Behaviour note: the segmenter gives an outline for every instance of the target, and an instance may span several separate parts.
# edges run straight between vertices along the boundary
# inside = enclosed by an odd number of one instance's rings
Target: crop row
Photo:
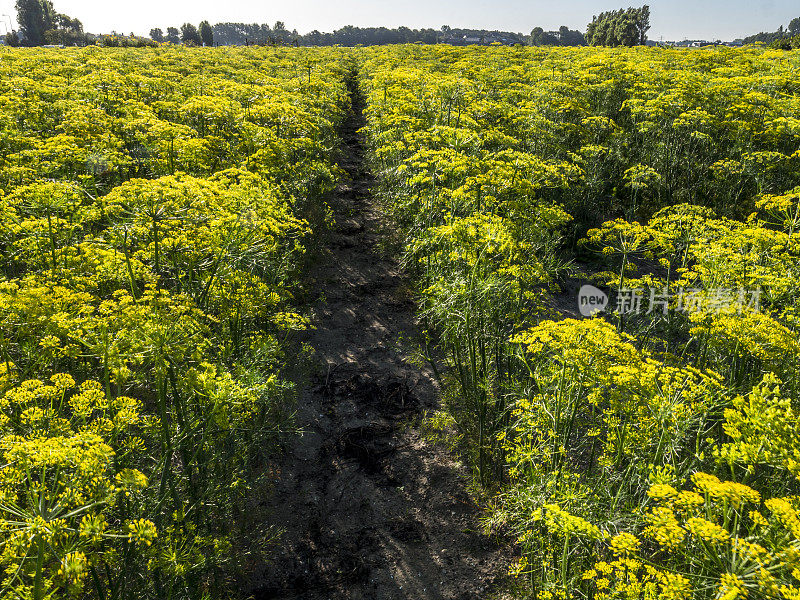
[[[262,490],[269,477],[269,456],[290,416],[295,383],[283,376],[289,332],[307,326],[295,299],[315,226],[325,218],[323,195],[331,189],[338,172],[331,159],[338,125],[350,105],[343,77],[348,68],[338,50],[223,49],[206,51],[173,48],[150,51],[94,49],[0,51],[0,351],[2,358],[0,437],[0,593],[3,597],[180,598],[223,597],[240,587],[243,570],[258,564],[271,534],[245,513],[253,490]]]
[[[513,571],[533,598],[792,598],[800,594],[800,535],[798,407],[800,352],[800,100],[797,73],[800,55],[754,49],[734,50],[453,48],[408,47],[364,50],[360,78],[368,104],[366,133],[382,196],[403,233],[406,260],[417,281],[429,339],[446,359],[442,375],[447,410],[434,422],[458,434],[462,451],[495,499],[487,524],[513,532],[523,553]],[[577,319],[577,297],[561,291],[582,280],[604,288],[612,299],[606,313]]]

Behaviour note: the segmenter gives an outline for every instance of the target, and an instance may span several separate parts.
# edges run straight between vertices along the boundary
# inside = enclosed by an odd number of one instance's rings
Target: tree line
[[[587,44],[584,34],[576,30],[571,30],[566,26],[561,26],[558,31],[544,31],[542,27],[537,27],[532,30],[530,38],[531,45],[538,46],[582,46]]]
[[[589,24],[586,35],[562,25],[558,31],[546,31],[540,27],[534,28],[529,36],[512,32],[454,28],[444,25],[440,29],[399,27],[395,28],[346,26],[329,33],[314,30],[304,35],[288,30],[284,22],[278,20],[274,25],[225,22],[212,25],[206,19],[196,26],[188,22],[178,27],[152,28],[147,39],[133,35],[127,36],[95,36],[84,33],[81,21],[55,11],[51,0],[16,0],[17,17],[20,32],[12,31],[5,38],[10,46],[36,46],[48,44],[79,45],[94,43],[110,46],[140,46],[166,42],[195,46],[234,45],[262,45],[345,46],[413,43],[486,44],[529,44],[539,46],[622,45],[635,45],[646,41],[646,32],[649,28],[649,7],[606,12],[597,17]]]
[[[197,27],[190,23],[184,23],[180,29],[173,27],[167,27],[166,34],[159,28],[150,29],[150,38],[154,41],[159,43],[168,42],[175,44],[181,43],[192,46],[214,46],[214,35],[213,28],[207,20],[203,20]]]
[[[153,41],[201,45],[260,45],[345,46],[414,43],[434,44],[439,43],[491,43],[524,44],[527,40],[523,34],[505,31],[452,28],[446,25],[438,29],[429,28],[413,29],[403,26],[396,28],[346,26],[332,32],[322,32],[315,30],[301,35],[296,29],[289,31],[283,21],[277,21],[272,27],[268,24],[227,22],[210,25],[205,21],[197,28],[185,23],[180,29],[176,27],[155,28],[150,31],[150,37]]]
[[[299,34],[296,29],[289,32],[283,21],[277,21],[272,27],[268,24],[226,22],[208,26],[208,22],[204,21],[208,33],[203,45],[254,45],[349,46],[361,45],[365,46],[412,43],[434,44],[445,43],[454,45],[499,43],[544,46],[575,46],[586,45],[586,40],[581,32],[562,25],[558,31],[545,31],[540,27],[533,28],[530,37],[520,33],[495,30],[452,28],[446,24],[439,29],[428,28],[414,29],[402,26],[395,28],[345,26],[332,32],[322,32],[314,30],[306,34]],[[153,41],[200,45],[193,26],[185,24],[180,28],[168,27],[165,32],[160,28],[151,29],[150,36]]]
[[[757,34],[746,37],[742,40],[744,44],[762,43],[769,44],[774,47],[784,49],[789,49],[800,48],[800,16],[791,20],[785,29],[782,24],[776,32],[761,32]]]
[[[745,37],[743,40],[745,44],[749,44],[758,42],[771,43],[777,40],[787,37],[791,37],[800,34],[800,17],[793,19],[785,29],[782,24],[776,32],[760,32],[760,33]]]
[[[224,22],[211,25],[206,19],[196,26],[188,22],[178,27],[154,28],[149,31],[149,38],[119,35],[114,32],[110,35],[100,36],[85,33],[80,21],[56,12],[50,0],[17,0],[16,5],[18,15],[19,33],[15,31],[7,35],[7,44],[15,46],[22,45],[35,46],[47,44],[80,45],[95,43],[106,46],[143,46],[166,42],[194,46],[235,45],[263,45],[344,46],[419,43],[429,44],[446,43],[455,45],[500,43],[545,46],[578,46],[590,43],[589,38],[579,31],[562,26],[556,31],[546,31],[540,27],[534,28],[529,36],[520,33],[492,30],[455,28],[445,25],[438,29],[429,28],[413,29],[403,26],[395,28],[346,26],[331,32],[312,31],[303,35],[295,29],[290,31],[282,21],[270,24]],[[617,12],[627,14],[635,9],[604,14],[594,19],[602,21],[618,19]],[[602,29],[604,25],[596,26],[592,23],[589,27],[590,33],[594,26]],[[595,36],[596,43],[601,43],[601,36]],[[613,37],[608,39],[609,45],[613,45]]]
[[[148,38],[129,36],[97,36],[85,33],[81,21],[55,11],[51,0],[16,0],[19,29],[6,35],[6,44],[35,46],[48,44],[79,45],[94,43],[110,46],[142,46],[165,42],[194,46],[239,45],[365,46],[410,43],[447,43],[456,45],[497,43],[542,46],[633,46],[646,44],[650,23],[650,6],[607,11],[596,15],[588,25],[585,34],[562,25],[557,31],[546,31],[541,27],[535,27],[528,37],[520,33],[491,30],[452,28],[446,24],[439,29],[428,28],[414,29],[402,26],[395,28],[346,26],[332,32],[312,31],[303,35],[295,29],[290,31],[282,21],[269,24],[225,22],[212,25],[205,19],[196,26],[187,22],[179,27],[151,28]],[[745,44],[760,42],[787,49],[800,47],[800,17],[792,20],[786,29],[782,25],[777,32],[764,32],[742,39]]]

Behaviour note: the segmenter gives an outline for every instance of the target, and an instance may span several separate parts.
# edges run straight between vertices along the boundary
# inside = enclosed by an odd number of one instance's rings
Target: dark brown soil
[[[281,474],[267,507],[269,526],[283,530],[273,560],[263,572],[253,596],[257,599],[320,599],[420,600],[497,598],[512,554],[507,545],[480,532],[480,511],[468,490],[469,472],[440,445],[427,441],[416,427],[423,415],[438,405],[438,391],[431,372],[409,361],[409,351],[419,334],[408,284],[395,258],[384,256],[378,245],[385,233],[383,217],[372,194],[373,179],[365,168],[358,130],[363,124],[360,97],[354,92],[354,110],[343,127],[344,146],[340,163],[351,179],[340,185],[331,203],[338,225],[311,277],[320,298],[314,309],[314,328],[306,341],[314,348],[320,366],[312,386],[302,392],[296,418],[303,433],[290,441],[277,471]]]

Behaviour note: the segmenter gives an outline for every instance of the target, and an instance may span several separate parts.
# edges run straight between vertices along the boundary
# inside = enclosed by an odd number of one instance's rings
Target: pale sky
[[[455,27],[495,29],[527,33],[536,25],[548,30],[564,25],[583,31],[594,14],[607,10],[641,4],[644,0],[591,1],[587,0],[393,0],[294,0],[290,2],[233,0],[138,0],[130,2],[115,0],[52,0],[56,10],[82,20],[86,31],[94,33],[111,32],[147,34],[152,27],[180,26],[185,21],[197,23],[205,18],[213,23],[224,21],[273,24],[278,20],[284,21],[288,29],[306,33],[312,30],[331,31],[345,25],[394,27],[404,25],[412,28],[429,27],[438,28],[445,24]],[[648,36],[653,40],[712,39],[728,40],[763,31],[773,31],[800,15],[800,2],[796,0],[650,0],[652,28]],[[16,28],[15,0],[0,0],[0,14],[10,15]]]

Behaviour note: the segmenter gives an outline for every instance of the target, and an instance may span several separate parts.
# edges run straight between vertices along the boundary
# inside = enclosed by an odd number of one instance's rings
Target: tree
[[[154,28],[150,30],[150,38],[154,41],[160,43],[164,41],[164,36],[163,31],[159,28]]]
[[[651,28],[650,23],[650,10],[649,5],[644,5],[633,14],[639,33],[639,45],[645,45],[647,41],[647,32]]]
[[[592,22],[588,24],[585,39],[591,46],[627,46],[644,45],[647,40],[647,32],[650,28],[650,10],[647,4],[638,9],[631,8],[605,12],[593,17]]]
[[[174,27],[167,27],[166,41],[171,43],[176,44],[180,43],[179,30]]]
[[[17,18],[25,45],[36,46],[47,43],[56,44],[72,45],[85,43],[86,39],[81,21],[55,11],[52,2],[48,0],[17,0],[15,5],[17,10]]]
[[[181,41],[186,45],[199,45],[203,43],[198,32],[197,28],[192,24],[188,23],[184,23],[181,27]]]
[[[531,45],[538,46],[551,46],[564,45],[559,32],[551,31],[545,31],[540,27],[535,27],[531,33]],[[561,29],[567,29],[565,27]]]
[[[76,34],[83,34],[83,26],[81,21],[76,18],[72,18],[64,14],[59,13],[55,14],[53,19],[55,28]]]
[[[619,45],[631,47],[640,44],[641,35],[636,20],[633,15],[626,13],[615,20],[614,30],[613,31],[614,39],[617,43],[613,45]]]
[[[582,46],[587,44],[583,33],[577,30],[570,30],[563,25],[560,29],[560,44],[563,46]],[[566,28],[566,33],[563,32]]]
[[[45,32],[54,29],[54,19],[55,13],[52,4],[49,0],[17,0],[15,5],[17,12],[17,19],[26,45],[35,46],[42,45],[45,41]]]
[[[15,30],[13,30],[5,35],[5,43],[10,47],[18,47],[20,44],[19,36]]]
[[[788,29],[789,33],[794,36],[800,34],[800,16],[792,20],[789,24]]]
[[[44,32],[44,41],[49,44],[72,45],[85,45],[87,40],[83,30],[83,26],[80,20],[68,16],[63,14],[56,14],[54,18],[54,27]]]
[[[202,45],[209,47],[213,47],[214,43],[214,36],[212,28],[210,24],[206,19],[199,24],[199,34],[201,41]]]

